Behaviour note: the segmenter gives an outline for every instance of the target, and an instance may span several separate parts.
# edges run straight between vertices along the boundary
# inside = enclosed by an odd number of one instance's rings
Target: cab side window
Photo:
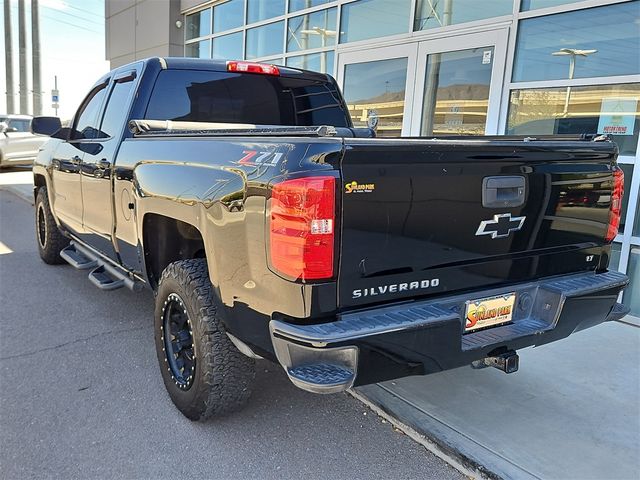
[[[105,83],[92,91],[83,104],[80,111],[76,115],[76,119],[71,134],[71,140],[80,140],[100,138],[107,136],[101,132],[97,127],[98,121],[98,117],[107,89]]]
[[[100,132],[107,137],[119,137],[122,131],[126,119],[128,115],[128,111],[135,84],[134,79],[136,77],[131,76],[120,80],[116,79],[110,94],[101,125]]]

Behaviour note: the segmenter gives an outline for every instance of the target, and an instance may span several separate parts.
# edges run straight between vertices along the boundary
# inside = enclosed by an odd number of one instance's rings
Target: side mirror
[[[51,136],[60,130],[61,126],[61,120],[57,117],[48,117],[43,116],[39,117],[35,117],[32,119],[30,129],[32,133],[42,135]]]

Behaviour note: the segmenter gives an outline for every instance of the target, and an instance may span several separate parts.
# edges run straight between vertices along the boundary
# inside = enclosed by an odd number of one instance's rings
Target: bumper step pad
[[[327,390],[336,391],[340,391],[348,388],[353,382],[355,378],[355,372],[338,365],[323,363],[317,364],[308,364],[286,369],[288,376],[295,385],[306,390],[311,390],[320,393]]]

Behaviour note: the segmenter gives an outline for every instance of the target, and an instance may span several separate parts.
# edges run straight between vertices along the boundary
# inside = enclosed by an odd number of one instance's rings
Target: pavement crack
[[[116,329],[104,332],[97,333],[86,337],[76,339],[61,343],[57,345],[46,347],[32,351],[4,357],[0,357],[0,361],[1,361],[25,357],[35,355],[47,351],[55,350],[61,348],[74,344],[88,341],[97,337],[101,337],[111,335],[118,335],[116,334],[138,331],[148,328],[148,326],[143,326],[127,329]]]

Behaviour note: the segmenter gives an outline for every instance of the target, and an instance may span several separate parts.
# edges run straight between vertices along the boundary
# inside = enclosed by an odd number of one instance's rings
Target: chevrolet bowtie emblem
[[[518,217],[511,217],[510,212],[505,214],[495,214],[492,220],[485,220],[481,222],[475,234],[476,236],[487,235],[491,235],[491,239],[507,237],[512,232],[520,230],[525,222],[526,216]]]

